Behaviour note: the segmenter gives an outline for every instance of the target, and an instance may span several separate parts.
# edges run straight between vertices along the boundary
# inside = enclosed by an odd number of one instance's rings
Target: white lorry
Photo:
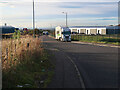
[[[71,30],[67,27],[63,27],[57,26],[55,29],[55,37],[57,40],[64,41],[71,41]]]

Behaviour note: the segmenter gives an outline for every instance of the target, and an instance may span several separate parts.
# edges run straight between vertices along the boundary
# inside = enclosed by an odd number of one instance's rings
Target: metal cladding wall
[[[77,29],[72,29],[72,32],[77,32]]]
[[[86,29],[86,33],[85,34],[87,34],[87,31],[88,31],[88,34],[98,34],[98,30],[101,32],[100,34],[102,35],[106,35],[106,34],[120,34],[120,26],[72,26],[70,28],[72,32],[77,32],[77,29],[79,29],[79,31],[80,33],[83,33],[84,31],[83,29]],[[97,28],[95,29],[95,28]],[[98,29],[96,30],[96,29]]]
[[[106,35],[106,29],[101,29],[101,33],[102,35]]]
[[[86,31],[86,29],[80,29],[80,33],[85,33]]]
[[[107,29],[106,32],[106,34],[120,34],[120,30],[118,29],[113,30],[115,29]]]
[[[95,34],[96,36],[97,32],[97,29],[90,29],[90,34]]]
[[[109,26],[108,28],[107,26],[106,33],[109,34],[120,34],[120,26]]]

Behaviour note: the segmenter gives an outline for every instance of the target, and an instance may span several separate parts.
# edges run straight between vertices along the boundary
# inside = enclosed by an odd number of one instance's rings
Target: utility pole
[[[5,23],[5,26],[7,26],[7,23]]]
[[[61,12],[65,14],[66,14],[66,27],[68,27],[67,22],[67,12]]]
[[[33,1],[33,36],[35,39],[35,20],[34,9],[34,0]]]
[[[50,27],[52,31],[52,24],[50,24]]]

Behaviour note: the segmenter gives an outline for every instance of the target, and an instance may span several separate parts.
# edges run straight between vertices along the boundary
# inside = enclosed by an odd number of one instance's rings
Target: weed
[[[97,36],[83,35],[72,35],[71,37],[72,41],[79,41],[88,42],[99,43],[103,43],[110,44],[119,45],[120,41],[120,38],[118,37],[108,35],[110,36],[95,35]]]
[[[7,55],[8,53],[8,58],[5,60],[2,58],[2,72],[3,80],[2,78],[3,88],[37,88],[39,88],[46,87],[47,85],[50,81],[52,77],[53,73],[53,67],[49,59],[49,56],[47,52],[42,48],[41,41],[40,39],[31,37],[32,36],[26,36],[26,38],[24,38],[24,36],[18,39],[10,39],[2,40],[3,44],[2,53],[2,57],[6,56],[6,48],[8,48]],[[40,83],[39,82],[44,78],[41,78],[45,75],[46,76],[44,80],[43,86],[40,87]],[[44,71],[44,72],[42,71],[43,69]],[[42,63],[40,62],[43,61]],[[29,42],[29,46],[28,44]]]

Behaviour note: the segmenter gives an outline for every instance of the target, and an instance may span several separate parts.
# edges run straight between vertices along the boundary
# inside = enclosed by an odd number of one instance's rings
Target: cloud
[[[95,18],[89,18],[85,17],[87,18],[71,18],[69,21],[68,25],[73,26],[77,26],[75,25],[79,26],[84,25],[82,26],[89,25],[93,26],[96,25],[111,25],[109,24],[113,25],[111,24],[117,24],[118,21],[116,20],[98,20],[98,17],[97,19]],[[103,19],[101,18],[103,17],[99,18],[99,19]],[[73,24],[73,22],[74,22],[74,23]]]
[[[9,6],[12,8],[15,8],[15,6],[13,5]]]
[[[119,2],[119,0],[35,0],[37,2]],[[33,0],[18,0],[20,1],[16,0],[1,0],[1,2],[32,2]]]
[[[48,3],[42,2],[35,2],[35,15],[36,25],[39,27],[44,26],[49,27],[51,23],[53,26],[60,25],[65,25],[65,14],[61,13],[64,11],[64,12],[68,12],[68,15],[69,25],[80,25],[95,24],[96,22],[96,21],[101,24],[109,24],[111,20],[111,23],[116,23],[117,21],[118,20],[114,17],[117,17],[117,3],[115,2],[79,2],[65,3],[61,2],[52,2]],[[4,2],[6,3],[2,3],[2,22],[5,23],[5,22],[14,26],[14,25],[17,27],[32,27],[32,2]]]
[[[117,22],[118,18],[119,17],[102,17],[100,18],[96,18],[96,20],[116,20]]]

